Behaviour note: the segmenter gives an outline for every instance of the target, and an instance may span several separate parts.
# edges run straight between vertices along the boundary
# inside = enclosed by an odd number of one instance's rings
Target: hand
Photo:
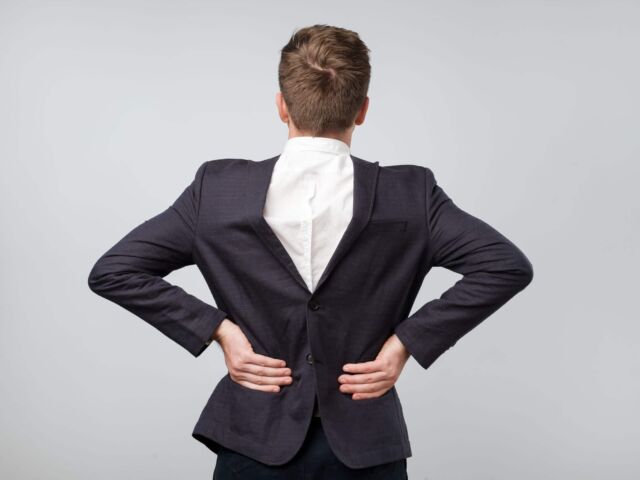
[[[278,392],[280,389],[279,385],[287,385],[292,383],[291,370],[287,368],[284,360],[269,357],[255,353],[250,343],[238,325],[225,318],[218,328],[213,339],[219,343],[224,353],[225,362],[232,380],[246,387],[267,392]]]
[[[353,393],[352,399],[356,400],[379,397],[393,387],[400,375],[410,355],[398,337],[394,333],[385,343],[375,360],[366,362],[345,364],[343,370],[352,374],[344,374],[337,377],[340,384],[340,391],[344,393]]]

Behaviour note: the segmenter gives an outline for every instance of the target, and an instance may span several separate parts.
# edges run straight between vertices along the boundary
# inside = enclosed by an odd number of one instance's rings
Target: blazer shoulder
[[[380,166],[380,173],[384,179],[385,178],[395,181],[400,181],[404,180],[412,182],[418,181],[424,185],[425,174],[428,169],[424,166],[412,164],[398,164],[396,165],[392,165]]]
[[[426,167],[420,165],[412,164],[397,164],[395,165],[381,165],[381,169],[382,169],[391,173],[396,173],[401,174],[399,173],[411,174],[422,173],[424,176],[424,171]]]
[[[415,176],[415,178],[419,178],[424,181],[425,188],[429,191],[437,184],[437,180],[433,171],[430,167],[412,164],[399,164],[397,165],[391,165],[382,167],[383,171],[389,172],[389,174],[398,175],[404,175]]]
[[[256,165],[260,163],[274,160],[279,154],[265,159],[258,160],[243,158],[221,158],[209,160],[203,163],[207,171],[216,172],[243,170],[249,165]]]
[[[202,164],[200,168],[204,168],[205,174],[220,173],[229,170],[237,169],[243,167],[249,160],[241,158],[219,158],[217,159],[213,159],[206,161]]]
[[[227,185],[234,184],[241,178],[244,171],[244,166],[247,160],[239,158],[219,158],[205,161],[198,166],[195,176],[195,184],[200,196],[220,185]]]

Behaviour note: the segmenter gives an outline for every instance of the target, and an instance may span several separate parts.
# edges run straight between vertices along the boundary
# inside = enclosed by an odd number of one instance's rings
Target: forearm
[[[501,233],[484,221],[459,208],[437,183],[432,171],[425,169],[425,220],[428,234],[427,249],[427,272],[433,266],[441,266],[464,276],[437,299],[430,301],[396,326],[394,331],[423,368],[427,368],[445,351],[452,346],[463,336],[502,306],[531,282],[533,277],[533,268],[531,262],[519,248]]]
[[[202,301],[176,285],[170,283],[163,278],[171,272],[194,263],[193,247],[199,209],[199,194],[207,162],[199,168],[193,181],[170,207],[135,227],[98,259],[89,273],[88,286],[95,293],[121,306],[156,328],[196,356],[202,352],[227,314],[223,311]]]
[[[441,355],[465,335],[495,312],[529,284],[533,274],[526,258],[514,253],[513,269],[500,272],[479,272],[466,275],[447,290],[439,298],[426,303],[412,315],[396,326],[395,333],[419,364],[426,369]]]

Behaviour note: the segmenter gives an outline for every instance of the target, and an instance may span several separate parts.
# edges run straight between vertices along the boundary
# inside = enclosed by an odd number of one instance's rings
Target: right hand
[[[246,387],[267,392],[278,392],[281,385],[288,385],[292,383],[291,369],[287,368],[284,360],[268,357],[254,352],[250,343],[238,325],[228,319],[224,319],[219,326],[213,339],[219,343],[224,353],[225,362],[232,380]]]

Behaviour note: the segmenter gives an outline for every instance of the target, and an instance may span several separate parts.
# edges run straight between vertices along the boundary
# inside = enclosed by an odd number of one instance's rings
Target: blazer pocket
[[[375,219],[371,219],[366,227],[366,230],[371,231],[405,231],[407,227],[407,220],[401,220]]]

